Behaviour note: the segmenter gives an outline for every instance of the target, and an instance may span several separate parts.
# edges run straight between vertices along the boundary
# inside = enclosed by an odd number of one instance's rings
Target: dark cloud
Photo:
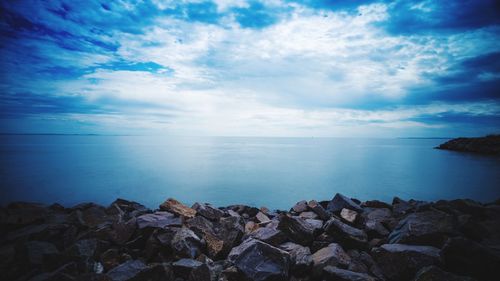
[[[500,24],[500,2],[496,0],[459,0],[437,1],[419,1],[401,0],[388,4],[390,17],[388,21],[380,24],[390,32],[397,34],[431,33],[442,32],[448,32],[456,30],[464,30],[473,29]]]

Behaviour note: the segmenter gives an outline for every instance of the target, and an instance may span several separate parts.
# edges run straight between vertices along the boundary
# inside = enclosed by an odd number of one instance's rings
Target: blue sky
[[[400,1],[298,1],[271,0],[267,1],[225,0],[203,1],[72,1],[53,0],[49,1],[2,1],[0,11],[0,133],[73,133],[262,136],[330,136],[369,137],[481,135],[500,132],[500,3],[494,0]]]

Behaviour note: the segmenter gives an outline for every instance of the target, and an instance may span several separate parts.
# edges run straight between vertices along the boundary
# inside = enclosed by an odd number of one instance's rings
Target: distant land
[[[500,135],[489,135],[484,137],[468,138],[456,138],[448,141],[436,147],[438,149],[451,150],[455,151],[477,153],[481,154],[496,155],[500,155]]]

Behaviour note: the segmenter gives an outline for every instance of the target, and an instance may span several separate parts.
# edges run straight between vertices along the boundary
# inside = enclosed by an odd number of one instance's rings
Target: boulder
[[[148,227],[155,228],[164,228],[168,226],[180,226],[182,223],[181,218],[175,216],[171,213],[163,211],[159,211],[151,214],[145,214],[137,217],[137,226],[140,230]]]
[[[349,248],[366,248],[368,240],[367,234],[362,230],[348,225],[340,221],[339,219],[333,217],[325,224],[324,228],[325,232],[332,236],[340,243],[345,246]]]
[[[476,280],[470,277],[455,275],[451,273],[444,271],[438,267],[436,266],[429,266],[423,268],[419,271],[417,273],[413,281],[472,281]]]
[[[338,193],[337,193],[332,200],[328,203],[327,210],[333,213],[337,213],[341,211],[341,210],[345,208],[348,209],[358,212],[363,212],[363,209],[355,202],[351,199],[345,196]]]
[[[278,229],[282,231],[290,240],[296,243],[306,246],[310,245],[314,239],[314,234],[315,228],[310,224],[303,219],[299,217],[295,216],[291,216],[282,214],[279,218],[280,220],[278,227]]]
[[[159,206],[160,210],[167,211],[178,215],[187,218],[192,218],[196,215],[196,211],[195,210],[184,205],[178,201],[172,198],[169,198],[163,203]]]
[[[206,204],[195,203],[192,207],[197,213],[198,214],[208,219],[213,221],[217,221],[224,215],[223,211],[213,207],[209,204],[205,203]]]
[[[428,246],[421,246],[398,244],[385,244],[372,250],[372,255],[383,273],[389,280],[398,281],[410,280],[414,276],[417,271],[426,266],[435,265],[440,263],[440,250],[434,247]]]
[[[323,276],[327,278],[329,279],[327,280],[346,281],[376,281],[376,279],[367,274],[355,272],[343,269],[333,266],[326,266],[323,270]]]
[[[307,211],[308,209],[308,205],[306,201],[304,200],[299,202],[298,202],[292,207],[291,211],[293,211],[297,213],[297,214],[303,212]]]
[[[290,265],[290,255],[286,252],[261,241],[252,239],[248,239],[241,245],[233,249],[230,254],[230,258],[239,271],[244,274],[247,279],[255,281],[288,280]]]
[[[313,263],[311,252],[309,248],[296,244],[292,242],[288,242],[280,245],[279,248],[289,253],[291,258],[292,265],[291,270],[292,274],[298,276],[302,276],[307,274],[311,270]]]
[[[177,232],[174,236],[171,242],[171,247],[175,252],[177,256],[187,258],[196,258],[201,252],[202,244],[201,240],[194,232],[187,228],[184,227],[177,231]]]
[[[136,279],[140,272],[146,269],[147,269],[147,267],[142,261],[138,260],[130,260],[116,267],[109,271],[106,275],[113,281],[124,281]]]
[[[91,228],[95,227],[106,222],[112,221],[111,219],[107,214],[105,208],[96,204],[92,203],[84,203],[73,207],[74,211],[71,215],[76,222],[84,226]]]
[[[256,215],[256,219],[262,224],[266,224],[271,222],[271,221],[268,216],[261,212],[258,212]]]
[[[283,243],[287,239],[283,232],[277,229],[267,227],[263,227],[254,231],[249,235],[250,237],[264,242],[274,246],[278,246],[278,245]]]
[[[190,259],[181,259],[171,264],[176,277],[180,277],[188,281],[211,281],[210,269],[206,264],[196,260]]]
[[[341,210],[340,217],[347,222],[352,224],[353,223],[356,221],[358,214],[357,212],[346,208],[344,208]]]
[[[390,209],[393,207],[389,204],[381,201],[375,200],[368,200],[370,201],[365,201],[362,205],[363,207],[376,208],[385,208]]]
[[[319,277],[322,273],[322,270],[327,266],[338,266],[346,268],[350,264],[351,260],[349,256],[340,245],[335,243],[332,243],[326,247],[319,250],[312,255],[313,264],[314,270],[314,274]]]
[[[316,201],[315,200],[311,200],[310,202],[309,200],[308,206],[312,211],[316,213],[321,220],[325,220],[324,221],[329,219],[331,215]]]
[[[472,276],[481,280],[492,280],[491,276],[500,276],[500,256],[489,248],[478,243],[462,237],[458,237],[454,238],[450,238],[443,247],[441,253],[445,266],[447,270],[461,275]]]
[[[429,245],[437,247],[441,247],[449,236],[456,235],[456,225],[452,216],[440,211],[432,210],[416,213],[412,213],[402,220],[399,223],[396,227],[390,234],[388,238],[390,243],[425,245]]]
[[[299,217],[306,219],[317,219],[318,217],[318,216],[315,212],[309,211],[305,212],[303,212],[299,214]]]

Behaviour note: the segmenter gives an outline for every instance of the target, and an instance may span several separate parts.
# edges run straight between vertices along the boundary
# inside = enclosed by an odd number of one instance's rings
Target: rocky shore
[[[469,152],[490,155],[500,155],[500,135],[489,135],[489,136],[473,138],[456,138],[448,141],[435,148],[439,149],[450,150],[456,151]]]
[[[395,198],[391,204],[374,200],[363,202],[336,193],[332,200],[318,202],[313,200],[299,202],[288,211],[271,211],[267,208],[238,205],[216,208],[208,204],[197,203],[189,207],[173,199],[168,199],[155,210],[151,210],[138,203],[119,199],[107,207],[91,203],[82,204],[69,208],[56,204],[47,206],[31,203],[12,203],[0,209],[1,236],[0,257],[0,275],[2,280],[113,280],[151,280],[201,281],[208,280],[293,280],[297,281],[322,280],[362,281],[383,280],[395,281],[414,280],[500,280],[500,201],[484,204],[469,200],[426,202]]]

